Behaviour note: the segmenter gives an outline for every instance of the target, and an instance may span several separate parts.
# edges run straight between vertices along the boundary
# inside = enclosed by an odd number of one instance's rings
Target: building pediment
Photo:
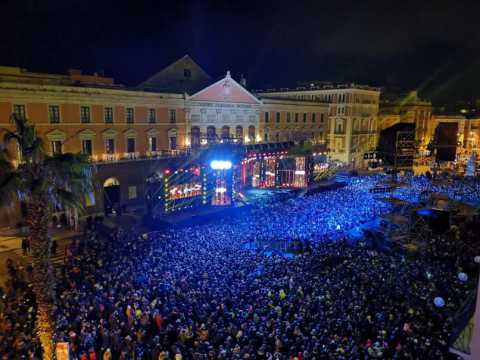
[[[159,132],[158,130],[154,128],[150,128],[150,129],[146,131],[146,134],[149,136],[156,136],[160,133]]]
[[[255,105],[261,104],[261,102],[252,94],[237,82],[230,76],[230,72],[227,72],[227,74],[224,78],[192,95],[188,98],[190,101],[207,102],[235,103]]]
[[[105,138],[113,138],[117,136],[117,131],[113,129],[107,129],[103,131],[102,134]]]
[[[51,141],[65,141],[66,135],[64,132],[57,129],[55,129],[46,134],[46,137]]]
[[[86,130],[83,130],[78,133],[78,137],[82,140],[87,139],[91,139],[95,137],[96,135],[97,134],[93,131],[89,129],[84,129]]]
[[[124,130],[124,135],[127,137],[136,137],[137,135],[137,131],[133,129],[129,129],[125,131]]]

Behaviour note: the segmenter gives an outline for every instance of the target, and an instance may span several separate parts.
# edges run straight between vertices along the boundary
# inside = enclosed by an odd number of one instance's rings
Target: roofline
[[[212,87],[218,84],[226,79],[228,79],[241,88],[241,90],[253,99],[258,105],[262,105],[262,101],[254,95],[247,90],[240,84],[231,77],[229,71],[227,71],[227,75],[219,80],[215,82],[195,93],[186,97],[186,100],[195,101],[202,101],[200,100],[192,100],[193,97],[198,95],[206,91]],[[242,103],[238,103],[240,104],[244,104],[243,101]]]

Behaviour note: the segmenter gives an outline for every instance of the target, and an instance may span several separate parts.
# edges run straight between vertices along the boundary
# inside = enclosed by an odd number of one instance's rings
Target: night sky
[[[355,81],[372,85],[415,89],[438,102],[480,97],[480,5],[478,1],[419,0],[415,1],[320,1],[284,1],[278,0],[238,1],[166,1],[38,0],[3,0],[0,15],[0,64],[26,67],[32,71],[63,72],[70,68],[79,68],[88,73],[101,70],[121,83],[131,86],[136,85],[178,58],[188,53],[214,78],[223,75],[228,68],[234,75],[245,74],[252,88],[294,85],[297,80]]]

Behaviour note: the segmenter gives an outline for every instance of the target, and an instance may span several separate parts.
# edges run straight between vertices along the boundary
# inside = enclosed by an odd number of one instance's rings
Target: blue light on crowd
[[[228,160],[214,160],[210,162],[210,167],[215,170],[228,170],[232,168],[232,162]]]

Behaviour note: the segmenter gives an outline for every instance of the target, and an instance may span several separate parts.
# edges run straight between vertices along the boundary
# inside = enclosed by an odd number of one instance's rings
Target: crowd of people
[[[356,178],[345,187],[309,196],[257,207],[239,216],[189,227],[142,234],[136,229],[122,229],[103,237],[93,225],[86,228],[85,240],[71,245],[57,281],[56,340],[68,342],[72,359],[173,359],[269,359],[449,359],[448,342],[452,327],[452,318],[475,286],[457,276],[460,271],[475,275],[474,254],[463,256],[447,251],[461,241],[474,242],[475,233],[458,229],[462,236],[451,232],[430,243],[426,252],[419,256],[397,252],[380,252],[362,243],[352,246],[342,239],[351,228],[391,210],[391,205],[378,199],[368,191],[372,184],[372,178]],[[28,358],[38,357],[38,344],[31,333],[35,311],[30,299],[1,311],[2,319],[10,319],[11,325],[0,328],[0,353]],[[266,254],[245,247],[245,243],[278,239],[309,241],[308,251],[287,258],[281,253]],[[439,308],[433,301],[440,296],[446,304]],[[30,294],[29,286],[17,286],[17,290]],[[12,292],[6,303],[16,297]],[[22,277],[22,284],[28,284],[28,279]]]

